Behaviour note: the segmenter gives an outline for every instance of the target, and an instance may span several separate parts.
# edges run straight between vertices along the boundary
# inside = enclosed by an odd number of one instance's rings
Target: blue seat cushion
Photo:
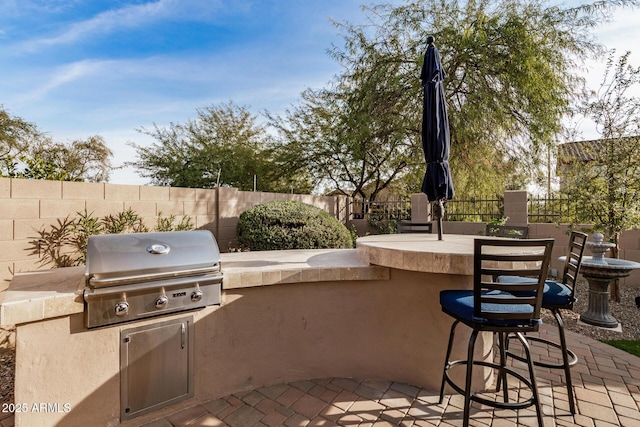
[[[444,311],[461,320],[473,323],[477,323],[489,326],[529,326],[533,323],[540,323],[539,319],[531,321],[528,319],[523,320],[517,319],[507,319],[509,320],[479,318],[474,315],[474,303],[473,290],[446,290],[440,292],[440,302],[441,306]],[[511,313],[533,313],[533,307],[528,304],[507,304],[483,303],[482,306],[483,311]],[[491,291],[490,294],[496,296],[512,297],[512,294],[500,291]]]
[[[574,303],[575,299],[572,295],[571,289],[566,285],[562,283],[553,281],[546,281],[545,283],[542,304],[542,306],[564,306]]]
[[[575,302],[575,298],[572,297],[571,289],[561,282],[551,281],[545,281],[542,305],[545,306],[565,306]],[[523,283],[535,283],[535,279],[517,276],[499,276],[497,279],[498,282]]]

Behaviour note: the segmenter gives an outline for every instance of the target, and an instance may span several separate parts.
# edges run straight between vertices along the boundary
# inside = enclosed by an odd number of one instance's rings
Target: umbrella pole
[[[438,240],[443,240],[442,233],[442,219],[444,215],[444,207],[442,199],[439,199],[437,204],[435,205],[434,206],[434,216],[435,216],[437,220],[438,236]]]

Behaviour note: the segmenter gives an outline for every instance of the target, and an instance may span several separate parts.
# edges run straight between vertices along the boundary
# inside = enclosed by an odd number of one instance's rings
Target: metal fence
[[[527,203],[528,214],[530,223],[557,223],[588,222],[589,218],[585,210],[565,196],[553,195],[545,197],[529,196]],[[491,196],[490,197],[466,199],[458,199],[450,200],[445,203],[445,215],[444,220],[449,221],[480,222],[490,222],[504,217],[504,196]],[[400,220],[411,219],[411,200],[400,200],[380,202],[370,202],[365,200],[353,199],[351,203],[351,209],[352,219],[367,219],[379,221]]]
[[[529,195],[527,208],[528,212],[528,221],[531,223],[588,223],[592,221],[587,208],[573,201],[566,196],[558,195],[553,195],[542,197]]]
[[[500,196],[494,196],[496,197],[476,198],[460,200],[450,200],[445,203],[445,215],[443,219],[447,221],[482,222],[489,222],[495,219],[504,217],[504,198]]]
[[[381,220],[401,220],[410,219],[411,215],[411,200],[372,201],[359,199],[352,199],[351,206],[352,219],[363,219],[371,217]]]
[[[504,198],[497,196],[493,198],[484,198],[460,200],[451,200],[446,202],[444,220],[451,221],[488,222],[494,219],[502,217],[504,212]],[[411,200],[401,200],[378,202],[371,202],[359,199],[353,199],[351,203],[352,219],[396,220],[397,221],[411,219]]]

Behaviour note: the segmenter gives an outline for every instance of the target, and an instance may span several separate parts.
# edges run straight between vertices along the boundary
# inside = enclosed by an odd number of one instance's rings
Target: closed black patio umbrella
[[[428,45],[425,55],[421,75],[422,85],[424,89],[424,99],[422,125],[422,143],[427,167],[422,186],[422,192],[426,194],[429,201],[438,203],[434,209],[434,215],[438,221],[438,239],[442,241],[442,217],[444,213],[443,201],[452,199],[454,195],[454,189],[449,167],[450,135],[446,103],[444,95],[443,81],[446,76],[441,64],[440,55],[433,43],[433,37],[429,36],[427,40]]]

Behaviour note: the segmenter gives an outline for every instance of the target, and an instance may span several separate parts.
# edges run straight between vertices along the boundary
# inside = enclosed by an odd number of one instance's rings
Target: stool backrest
[[[569,246],[569,252],[566,257],[562,279],[562,283],[566,285],[574,292],[575,287],[582,260],[587,239],[587,234],[577,231],[573,231],[570,233]]]
[[[491,320],[492,325],[499,320],[504,322],[505,328],[515,324],[530,326],[530,330],[536,330],[540,322],[540,311],[544,284],[548,273],[554,239],[491,239],[477,238],[474,243],[474,318]],[[522,277],[534,278],[535,282],[524,283],[513,279]],[[493,281],[492,277],[505,276],[510,279],[498,282]]]
[[[397,231],[399,234],[408,233],[432,233],[432,223],[414,223],[406,221],[399,221],[397,224]]]

